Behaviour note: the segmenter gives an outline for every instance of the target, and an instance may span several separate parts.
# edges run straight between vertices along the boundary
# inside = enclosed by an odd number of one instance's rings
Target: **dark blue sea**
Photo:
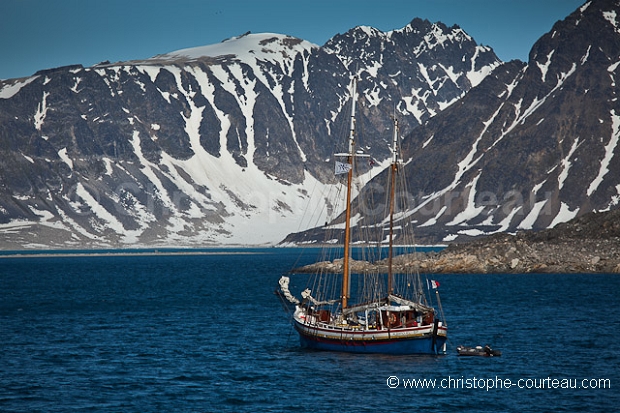
[[[301,257],[296,249],[229,250],[207,255],[174,255],[35,257],[0,258],[0,412],[391,412],[416,411],[467,412],[616,412],[620,403],[620,275],[436,275],[449,328],[448,354],[444,356],[402,356],[356,355],[309,351],[299,348],[298,339],[278,298],[273,293],[280,276],[295,266],[315,261],[317,255],[308,249]],[[489,344],[504,354],[497,358],[458,357],[455,348],[459,345]],[[291,290],[303,286],[303,275],[292,275]]]

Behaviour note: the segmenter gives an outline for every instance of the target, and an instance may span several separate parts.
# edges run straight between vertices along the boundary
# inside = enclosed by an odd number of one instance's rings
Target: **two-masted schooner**
[[[403,179],[404,169],[399,158],[398,124],[395,118],[391,162],[389,168],[388,189],[389,199],[386,203],[389,219],[379,223],[382,231],[387,231],[387,258],[383,258],[380,252],[378,261],[352,272],[352,252],[364,247],[357,242],[354,246],[351,239],[352,185],[356,168],[356,159],[365,155],[357,153],[355,141],[356,133],[356,79],[352,80],[351,118],[347,152],[335,155],[345,162],[336,160],[336,173],[346,174],[345,221],[342,264],[335,268],[331,264],[327,270],[319,265],[315,274],[310,277],[310,282],[299,298],[293,296],[289,289],[290,276],[283,276],[280,280],[280,296],[293,305],[292,322],[299,335],[301,346],[312,349],[361,353],[410,354],[438,354],[446,352],[447,326],[444,318],[436,282],[427,280],[423,283],[418,270],[406,260],[408,254],[415,253],[413,239],[407,239],[405,233],[414,226],[407,222],[409,209],[396,205],[397,179]],[[370,243],[363,246],[384,250],[383,246]],[[430,304],[433,296],[437,309]]]

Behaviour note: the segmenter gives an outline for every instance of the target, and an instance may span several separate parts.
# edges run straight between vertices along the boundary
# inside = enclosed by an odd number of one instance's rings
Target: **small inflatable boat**
[[[473,347],[459,346],[457,348],[458,355],[463,356],[473,356],[494,357],[501,356],[501,352],[497,350],[493,350],[490,346],[486,345],[484,347],[480,346]]]

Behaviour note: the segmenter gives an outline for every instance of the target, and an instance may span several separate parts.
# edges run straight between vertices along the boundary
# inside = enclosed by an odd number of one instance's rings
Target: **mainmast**
[[[352,104],[350,124],[350,131],[348,145],[347,163],[349,164],[349,169],[347,175],[346,210],[344,249],[343,266],[343,275],[341,296],[343,309],[347,308],[350,295],[350,242],[350,234],[351,200],[351,193],[353,174],[353,167],[355,144],[355,120],[356,99],[356,79],[354,75],[352,82]]]
[[[398,156],[397,146],[398,134],[398,122],[396,118],[394,118],[394,129],[392,154],[391,173],[390,195],[389,212],[390,219],[389,220],[389,236],[388,259],[388,295],[393,293],[393,237],[395,190],[395,180],[397,168]]]
[[[344,253],[343,260],[343,273],[341,297],[342,309],[348,308],[348,300],[350,297],[350,280],[351,272],[350,267],[351,227],[350,223],[351,217],[351,203],[353,175],[353,164],[356,157],[370,157],[366,154],[357,154],[355,151],[355,141],[356,119],[355,115],[357,96],[356,91],[357,85],[357,79],[353,77],[351,86],[352,90],[352,105],[350,123],[350,132],[348,142],[348,152],[335,154],[335,156],[347,158],[347,163],[343,164],[339,162],[336,163],[336,173],[342,173],[347,172],[346,210],[345,213],[346,218],[345,225]]]

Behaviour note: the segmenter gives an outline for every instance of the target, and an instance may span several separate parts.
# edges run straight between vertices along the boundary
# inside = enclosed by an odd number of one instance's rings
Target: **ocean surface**
[[[295,266],[312,262],[318,257],[309,249],[300,257],[300,249],[213,250],[202,255],[54,256],[0,258],[0,412],[368,412],[431,411],[454,412],[612,412],[620,407],[620,275],[436,275],[449,330],[448,354],[443,356],[403,356],[357,355],[303,350],[278,298],[273,294],[280,276]],[[489,345],[503,352],[501,358],[457,357],[456,345]],[[303,275],[292,275],[291,290],[303,287]]]

